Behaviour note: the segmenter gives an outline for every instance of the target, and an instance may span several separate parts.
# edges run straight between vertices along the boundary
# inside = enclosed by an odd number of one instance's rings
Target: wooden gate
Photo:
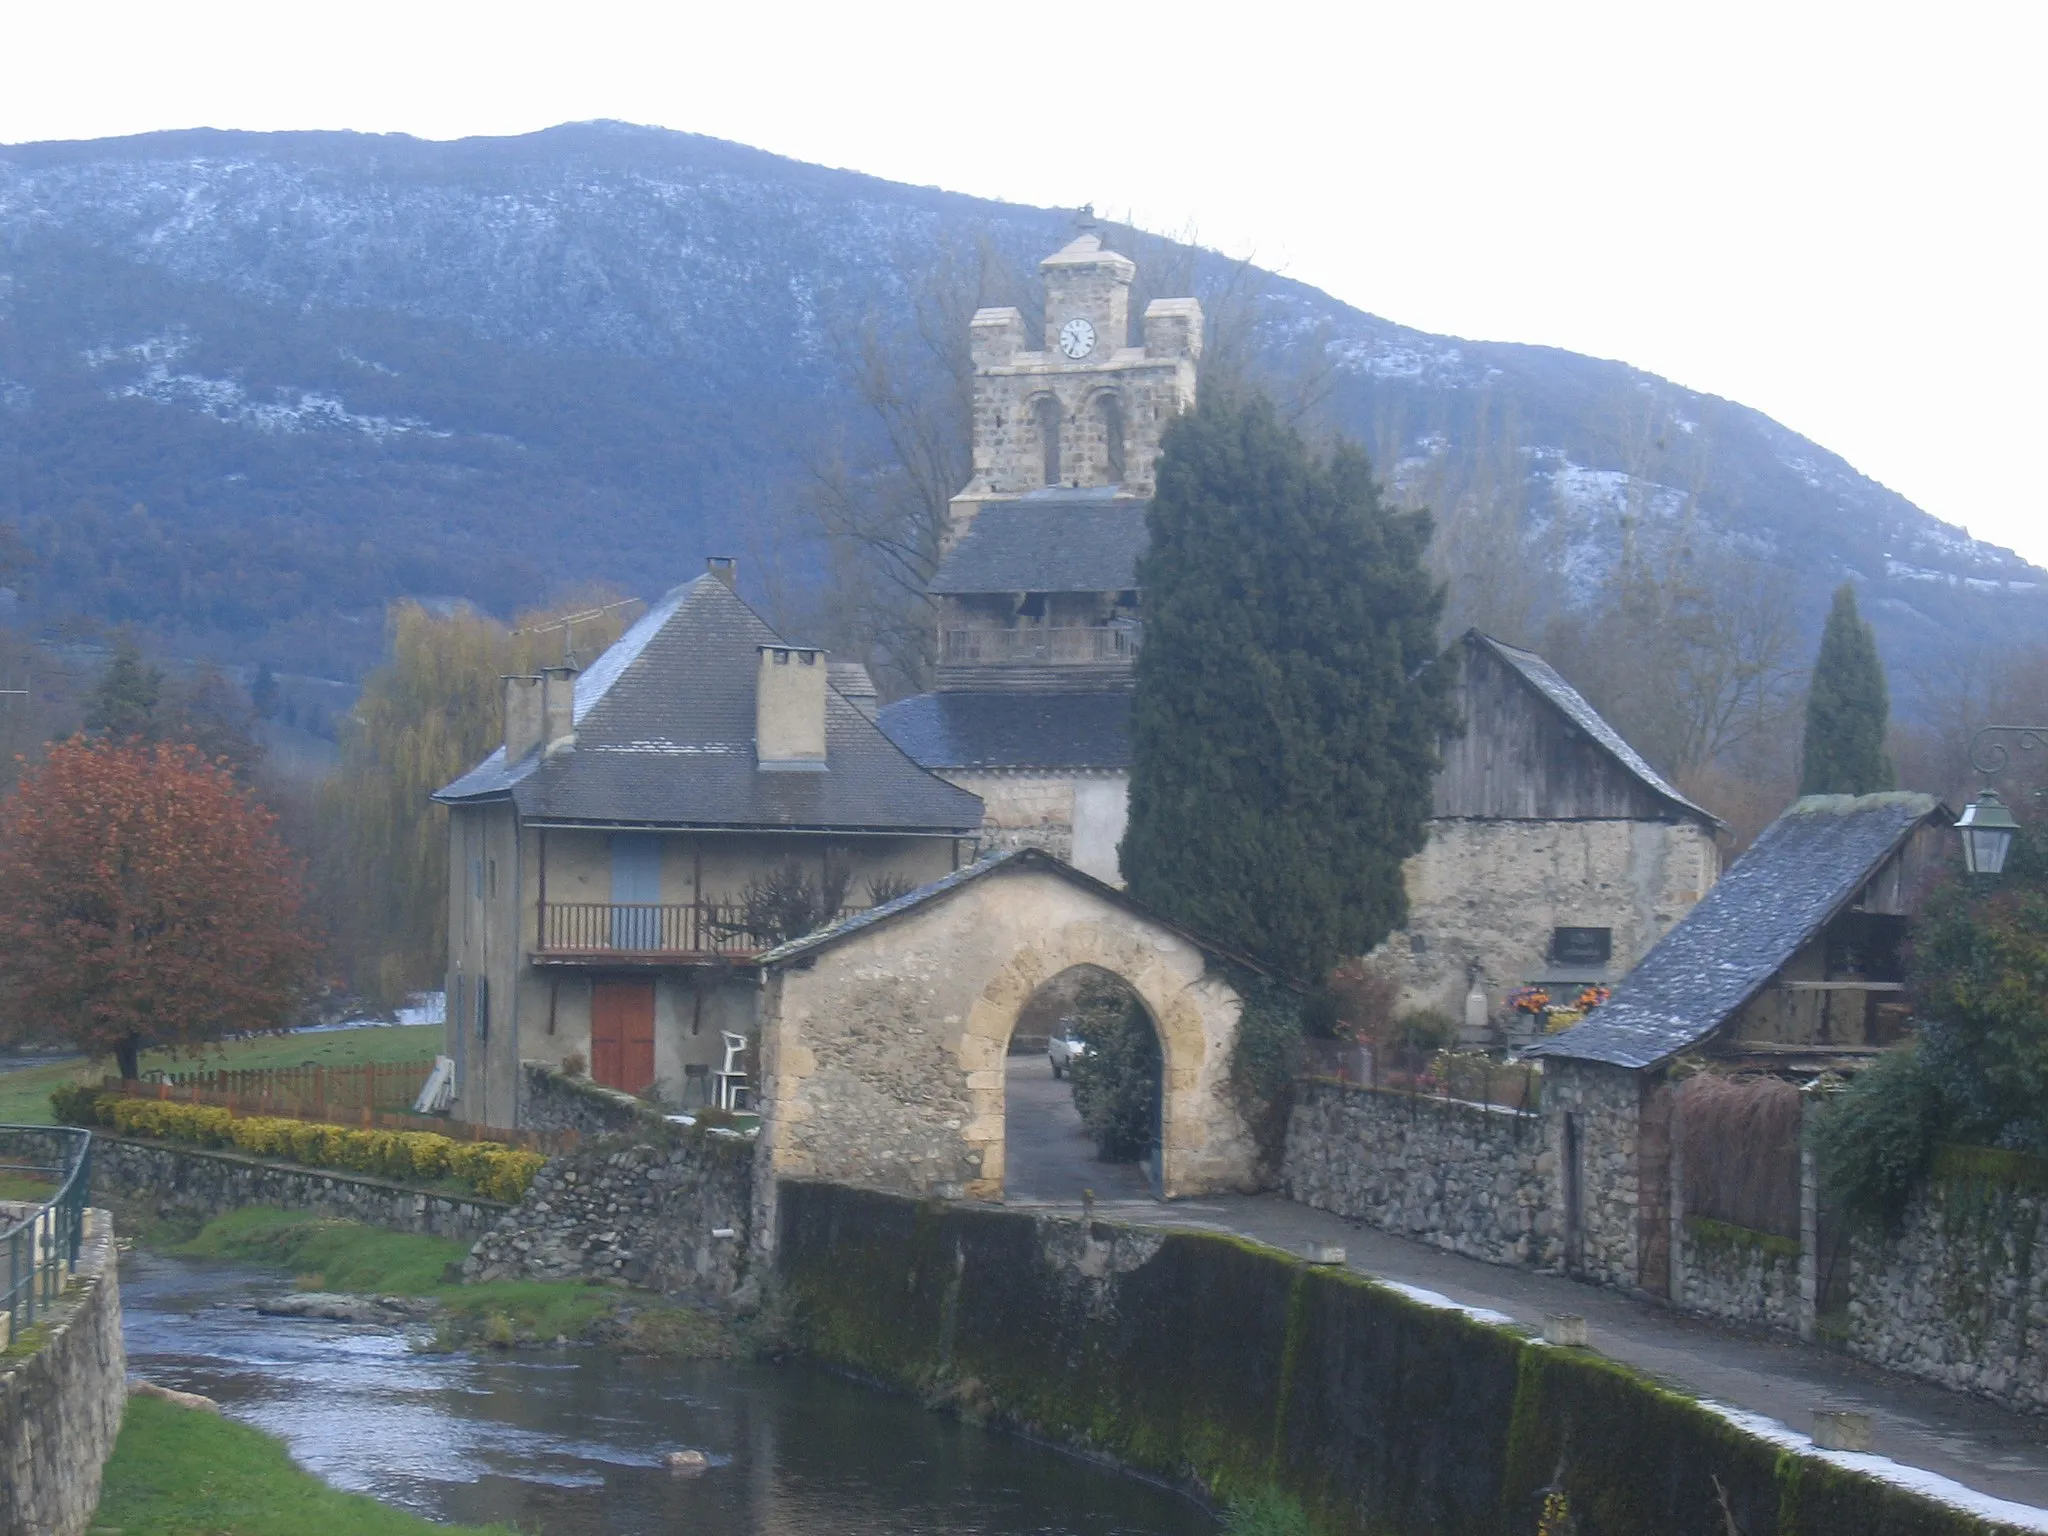
[[[632,1094],[644,1092],[654,1081],[654,1036],[655,990],[652,980],[594,981],[591,1005],[591,1072],[594,1082]]]

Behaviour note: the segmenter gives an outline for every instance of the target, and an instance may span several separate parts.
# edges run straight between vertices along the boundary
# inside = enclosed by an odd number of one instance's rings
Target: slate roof
[[[760,771],[754,747],[758,646],[786,643],[717,577],[708,574],[671,591],[575,680],[574,746],[544,758],[538,750],[508,765],[502,748],[433,796],[447,804],[511,798],[524,819],[565,823],[973,835],[982,823],[980,800],[918,767],[834,687],[826,689],[827,766],[824,772]]]
[[[1068,490],[1051,487],[1016,499],[984,503],[962,540],[947,554],[931,581],[930,592],[943,595],[1012,592],[1097,592],[1130,590],[1137,586],[1137,563],[1145,548],[1147,499],[1118,495],[1116,487]]]
[[[1035,871],[1053,874],[1114,905],[1180,935],[1208,955],[1217,956],[1262,975],[1276,976],[1270,968],[1162,915],[1121,890],[1079,870],[1040,848],[1027,847],[993,854],[885,903],[852,915],[811,934],[790,940],[755,957],[764,970],[795,961],[865,930],[929,905],[970,883],[999,873]]]
[[[1694,908],[1618,984],[1610,1001],[1581,1023],[1530,1047],[1525,1054],[1601,1062],[1628,1068],[1649,1067],[1703,1042],[1762,989],[1793,955],[1842,910],[1924,819],[1945,809],[1927,794],[1893,793],[1859,797],[1815,796],[1799,800],[1773,823]]]
[[[1607,751],[1652,792],[1715,827],[1723,825],[1713,814],[1688,799],[1658,774],[1562,675],[1538,654],[1487,636],[1475,629],[1468,632],[1467,640],[1487,647]]]
[[[1019,769],[1080,768],[1127,770],[1131,764],[1130,721],[1131,695],[1126,689],[1088,692],[1042,693],[1021,691],[935,692],[904,699],[879,711],[876,722],[911,759],[927,769]]]

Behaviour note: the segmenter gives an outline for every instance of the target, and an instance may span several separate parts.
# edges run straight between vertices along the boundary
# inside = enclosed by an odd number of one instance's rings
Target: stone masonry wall
[[[1451,1100],[1329,1083],[1307,1082],[1297,1086],[1282,1172],[1284,1191],[1293,1200],[1485,1261],[1557,1269],[1564,1258],[1556,1189],[1556,1160],[1539,1117]]]
[[[753,1143],[730,1132],[678,1132],[631,1144],[601,1143],[555,1158],[535,1178],[525,1197],[479,1239],[464,1267],[465,1278],[474,1281],[592,1279],[619,1280],[668,1293],[686,1291],[725,1300],[742,1291],[747,1278],[754,1168]]]
[[[200,1149],[95,1133],[92,1186],[95,1197],[116,1197],[146,1204],[159,1218],[202,1222],[232,1210],[257,1205],[304,1210],[401,1231],[474,1242],[508,1209],[501,1202],[428,1193],[377,1178],[277,1164],[235,1153]]]
[[[0,1531],[31,1536],[79,1536],[89,1528],[99,1499],[103,1465],[113,1449],[126,1402],[126,1365],[112,1220],[104,1210],[88,1211],[79,1265],[66,1294],[17,1344],[40,1341],[34,1352],[0,1364]]]
[[[1599,1283],[1630,1288],[1638,1285],[1639,1195],[1639,1141],[1642,1087],[1637,1073],[1598,1064],[1554,1059],[1546,1061],[1542,1110],[1560,1153],[1560,1216],[1568,1221],[1566,1193],[1575,1170],[1564,1168],[1566,1116],[1576,1130],[1579,1227],[1575,1252],[1567,1229],[1565,1263],[1573,1275]]]
[[[1847,1349],[1866,1360],[1958,1390],[1969,1391],[2022,1410],[2048,1411],[2048,1204],[2048,1190],[2030,1178],[2022,1181],[1950,1167],[1914,1195],[1895,1230],[1865,1230],[1852,1237]],[[1987,1165],[2007,1160],[2000,1154],[1966,1154]]]
[[[1800,1243],[1700,1217],[1678,1223],[1680,1307],[1684,1310],[1740,1324],[1790,1333],[1799,1328]]]
[[[522,1060],[517,1123],[521,1129],[542,1132],[574,1131],[585,1138],[638,1132],[664,1123],[660,1111],[632,1096],[597,1084],[586,1077],[570,1077],[547,1062]]]

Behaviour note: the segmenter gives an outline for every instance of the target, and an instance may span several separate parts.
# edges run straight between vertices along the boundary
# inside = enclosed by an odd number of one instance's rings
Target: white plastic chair
[[[739,1069],[739,1062],[747,1050],[748,1042],[745,1036],[721,1030],[720,1035],[726,1052],[722,1068],[714,1074],[714,1090],[717,1107],[729,1111],[736,1111],[744,1107],[741,1101],[750,1091],[748,1074]]]

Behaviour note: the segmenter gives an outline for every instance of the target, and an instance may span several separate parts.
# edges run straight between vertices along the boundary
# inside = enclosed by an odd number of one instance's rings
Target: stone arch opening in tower
[[[1125,978],[1101,966],[1083,963],[1066,968],[1041,983],[1019,1008],[1005,1059],[1003,1197],[1008,1203],[1073,1202],[1088,1194],[1103,1200],[1154,1198],[1159,1193],[1165,1109],[1163,1048],[1158,1025],[1141,995]]]
[[[1043,484],[1054,486],[1061,484],[1061,439],[1062,413],[1058,400],[1050,395],[1040,395],[1033,405],[1043,458]]]
[[[1112,485],[1122,485],[1126,474],[1126,436],[1122,397],[1114,391],[1104,391],[1097,396],[1094,403],[1103,439],[1105,482]]]

